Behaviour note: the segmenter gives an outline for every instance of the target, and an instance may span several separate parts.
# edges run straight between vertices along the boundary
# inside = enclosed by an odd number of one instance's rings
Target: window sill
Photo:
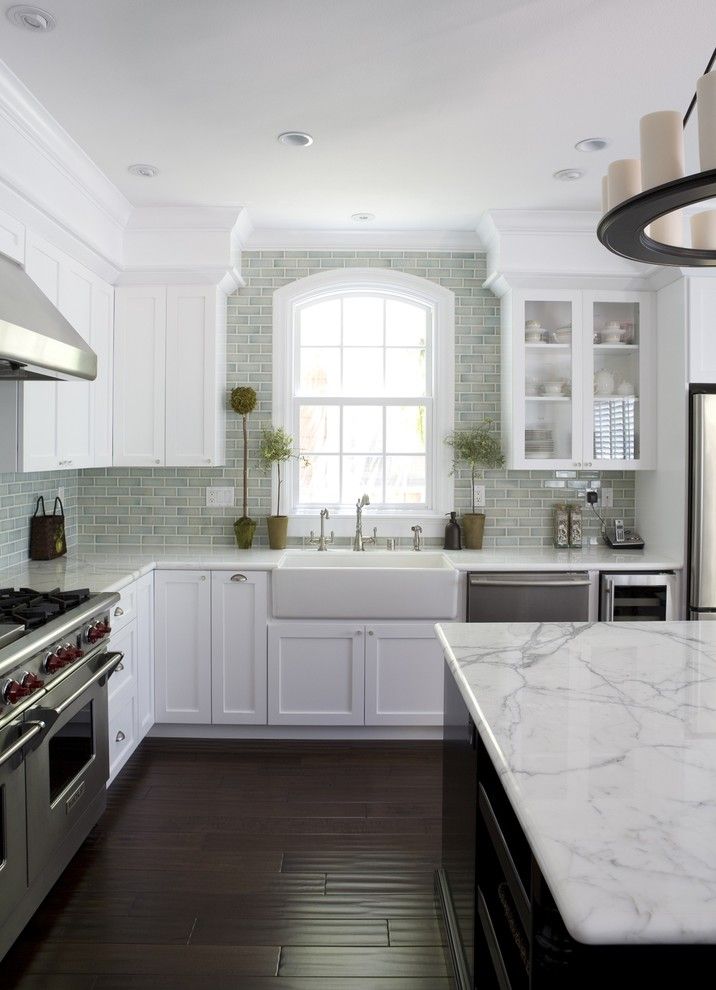
[[[371,511],[369,506],[363,510],[362,524],[364,536],[370,537],[374,527],[378,529],[379,538],[392,537],[412,538],[411,527],[415,525],[422,525],[424,537],[442,537],[449,513],[434,512],[423,509],[416,509],[415,513],[384,510]],[[311,530],[317,533],[320,529],[320,509],[296,512],[289,515],[289,536],[308,536]],[[326,534],[333,530],[336,537],[351,537],[355,534],[356,518],[356,511],[332,512],[325,524]]]

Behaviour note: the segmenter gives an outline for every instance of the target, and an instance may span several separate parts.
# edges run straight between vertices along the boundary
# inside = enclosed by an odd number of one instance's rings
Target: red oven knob
[[[90,627],[87,632],[86,637],[89,643],[93,644],[101,640],[105,634],[104,623],[96,623]]]
[[[36,691],[44,687],[44,681],[35,674],[29,672],[24,675],[22,681],[22,685],[28,689],[29,693]]]
[[[5,684],[2,691],[2,695],[5,701],[10,704],[14,704],[31,693],[30,689],[24,686],[15,680],[10,678]]]
[[[46,657],[43,665],[46,672],[53,673],[60,669],[63,665],[62,659],[54,653],[48,653]]]

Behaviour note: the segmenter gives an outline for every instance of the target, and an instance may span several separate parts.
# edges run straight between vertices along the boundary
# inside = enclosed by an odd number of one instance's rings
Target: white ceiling
[[[0,17],[0,56],[135,205],[165,204],[247,206],[256,227],[347,228],[355,211],[376,213],[375,228],[473,229],[482,211],[492,208],[597,209],[600,177],[610,159],[638,154],[638,117],[662,107],[684,110],[716,41],[716,8],[712,0],[425,0],[37,0],[57,17],[57,29],[41,37],[19,30]],[[285,129],[305,129],[316,137],[308,150],[279,146],[275,136]],[[574,151],[574,142],[590,135],[610,138],[609,150],[588,156]],[[146,161],[160,168],[161,176],[149,181],[127,174],[127,164]],[[557,183],[551,173],[565,167],[586,168],[587,176],[577,183]]]

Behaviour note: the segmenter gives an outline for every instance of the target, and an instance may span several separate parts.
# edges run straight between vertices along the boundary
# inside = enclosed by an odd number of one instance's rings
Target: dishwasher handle
[[[522,576],[514,575],[507,575],[500,577],[492,575],[470,574],[469,579],[470,586],[497,587],[547,587],[552,588],[589,586],[591,582],[588,574],[577,572],[572,576],[563,573],[553,579],[549,574],[533,575],[526,574]]]

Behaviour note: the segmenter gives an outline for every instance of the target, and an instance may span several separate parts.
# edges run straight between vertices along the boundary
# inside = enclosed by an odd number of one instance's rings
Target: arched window
[[[310,276],[283,287],[274,293],[274,422],[292,433],[305,460],[296,461],[287,473],[285,506],[290,515],[314,514],[325,505],[337,514],[353,512],[356,500],[368,493],[373,511],[383,515],[431,516],[447,512],[453,505],[449,455],[443,440],[452,427],[454,398],[454,294],[435,283],[405,273],[371,269],[343,269]]]

